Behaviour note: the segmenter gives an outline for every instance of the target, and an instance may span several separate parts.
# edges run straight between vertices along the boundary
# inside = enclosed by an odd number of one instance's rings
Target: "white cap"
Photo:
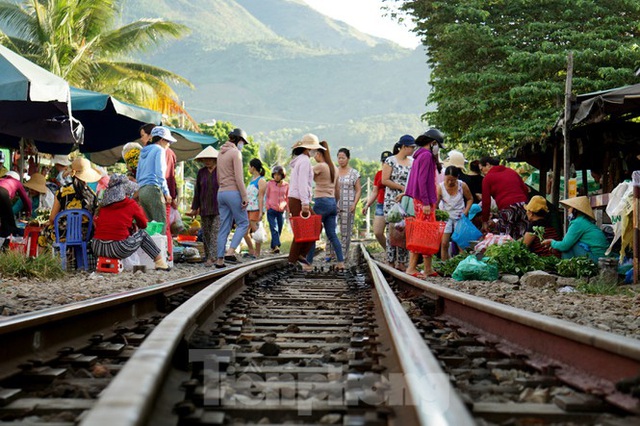
[[[170,142],[173,143],[177,142],[177,138],[176,140],[172,135],[171,132],[168,128],[161,126],[157,126],[152,129],[151,133],[151,137],[157,136]]]

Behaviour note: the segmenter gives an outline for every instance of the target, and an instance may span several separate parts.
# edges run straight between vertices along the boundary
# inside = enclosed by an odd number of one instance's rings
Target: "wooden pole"
[[[24,138],[20,138],[19,143],[19,153],[20,157],[18,162],[18,166],[19,168],[18,173],[20,177],[20,181],[22,182],[23,181],[24,161],[24,153],[25,149],[24,148],[25,142]]]
[[[565,181],[563,198],[567,200],[569,192],[570,166],[571,162],[570,153],[570,137],[571,121],[572,117],[571,110],[572,101],[571,97],[572,85],[573,61],[573,52],[569,52],[567,60],[567,73],[565,89],[565,105],[563,126],[564,146],[564,150],[563,155],[564,159],[563,163],[564,181]],[[564,232],[566,232],[568,226],[567,213],[567,208],[564,211]]]
[[[540,168],[539,171],[539,185],[538,189],[542,196],[546,198],[547,194],[547,173],[548,169],[546,165],[547,164],[542,163]]]
[[[367,239],[370,235],[371,229],[370,223],[370,219],[371,215],[369,213],[370,208],[366,210],[365,217],[366,231],[366,235]],[[366,186],[367,196],[366,201],[369,197],[371,192],[371,179],[372,178],[368,177]],[[374,209],[374,213],[375,211],[375,204],[376,206],[375,202],[373,205]]]
[[[553,162],[552,169],[553,173],[552,180],[552,204],[558,207],[559,200],[560,172],[560,167],[559,152],[560,150],[558,144],[555,144],[553,152]]]

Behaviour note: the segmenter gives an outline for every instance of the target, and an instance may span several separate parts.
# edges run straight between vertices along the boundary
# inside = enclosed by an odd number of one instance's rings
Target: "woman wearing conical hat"
[[[23,184],[23,185],[28,192],[32,202],[32,211],[31,218],[35,218],[37,215],[37,210],[51,210],[53,206],[55,197],[51,190],[46,185],[46,180],[45,176],[39,173],[33,173],[28,181]],[[13,205],[13,211],[16,216],[22,211],[24,204],[20,198]]]
[[[600,257],[605,257],[605,252],[609,245],[605,235],[602,231],[595,223],[595,217],[588,198],[589,197],[583,196],[562,200],[559,202],[567,208],[570,222],[567,232],[561,241],[546,239],[541,244],[548,246],[561,252],[563,259],[581,256],[588,256],[596,263]]]

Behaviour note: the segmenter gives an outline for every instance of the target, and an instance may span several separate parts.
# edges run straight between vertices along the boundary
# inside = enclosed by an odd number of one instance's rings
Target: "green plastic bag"
[[[452,274],[452,278],[458,281],[473,280],[490,281],[494,281],[498,279],[499,273],[497,265],[488,264],[477,259],[476,255],[470,255],[460,262]]]

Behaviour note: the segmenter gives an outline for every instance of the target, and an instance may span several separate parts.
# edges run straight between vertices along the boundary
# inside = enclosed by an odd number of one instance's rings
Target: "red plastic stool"
[[[103,257],[98,257],[97,261],[96,270],[100,272],[111,273],[120,273],[123,269],[123,265],[121,260],[119,259]]]

